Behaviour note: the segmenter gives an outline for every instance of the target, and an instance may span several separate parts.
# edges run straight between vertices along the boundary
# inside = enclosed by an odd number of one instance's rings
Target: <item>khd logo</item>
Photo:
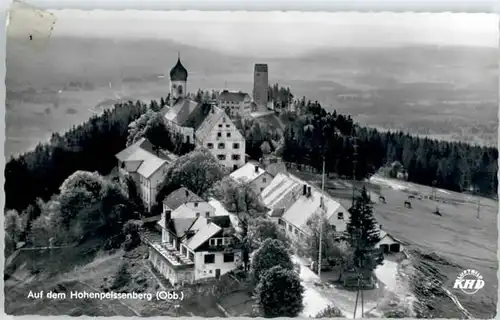
[[[473,294],[477,292],[484,287],[485,283],[482,276],[478,271],[471,269],[467,269],[460,273],[456,279],[453,286],[454,289],[459,289],[466,294]]]

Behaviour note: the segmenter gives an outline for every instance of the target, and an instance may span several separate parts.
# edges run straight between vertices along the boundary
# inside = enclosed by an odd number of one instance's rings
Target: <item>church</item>
[[[181,134],[185,142],[194,144],[198,147],[203,147],[208,149],[218,160],[223,165],[231,170],[235,170],[241,167],[245,164],[245,138],[237,128],[223,109],[216,103],[198,103],[188,98],[187,91],[188,70],[182,64],[179,56],[177,62],[170,72],[170,100],[165,108],[161,111],[166,124],[171,130]]]

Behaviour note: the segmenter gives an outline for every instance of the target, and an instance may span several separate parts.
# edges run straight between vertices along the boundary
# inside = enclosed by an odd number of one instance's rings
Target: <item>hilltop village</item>
[[[28,310],[34,304],[23,292],[28,286],[55,291],[92,289],[104,292],[154,292],[172,290],[186,294],[184,302],[168,301],[145,302],[130,300],[96,302],[90,315],[257,316],[353,317],[357,316],[412,317],[461,316],[465,310],[454,295],[444,289],[435,269],[426,265],[414,273],[409,267],[415,261],[409,253],[408,245],[432,242],[440,244],[440,230],[428,235],[424,241],[418,227],[412,227],[411,221],[434,228],[426,219],[447,219],[459,204],[464,216],[476,215],[476,200],[437,189],[450,183],[444,179],[434,180],[437,175],[456,174],[460,179],[471,173],[452,163],[442,150],[460,160],[461,149],[478,160],[478,172],[494,172],[494,151],[470,147],[444,147],[429,140],[419,140],[403,133],[381,133],[369,128],[359,128],[351,117],[324,111],[319,103],[294,98],[289,89],[269,85],[269,66],[256,63],[253,70],[253,91],[230,90],[189,92],[188,71],[179,57],[169,73],[169,91],[167,97],[150,103],[123,101],[63,135],[54,133],[49,144],[40,145],[32,152],[10,160],[6,168],[6,288],[10,288],[6,308],[12,313]],[[87,314],[71,304],[59,308],[45,300],[43,307],[74,315]],[[478,184],[485,192],[494,188],[496,182],[477,176]],[[452,182],[457,186],[466,186],[458,177]],[[477,203],[478,222],[482,207]]]
[[[339,235],[345,232],[349,216],[348,208],[313,185],[289,173],[279,157],[269,153],[259,161],[249,160],[246,151],[245,138],[233,121],[237,117],[244,120],[264,114],[276,112],[269,98],[268,67],[264,64],[255,64],[253,99],[245,92],[224,90],[214,99],[202,103],[192,100],[187,96],[188,72],[179,59],[170,72],[170,98],[167,104],[160,112],[167,127],[181,136],[183,143],[194,143],[195,150],[206,149],[227,171],[230,179],[242,189],[248,189],[265,207],[264,215],[279,227],[293,243],[306,242],[317,230],[311,229],[310,220],[322,214],[333,231]],[[210,279],[217,279],[229,272],[245,267],[241,231],[240,218],[226,209],[224,204],[214,198],[205,199],[184,186],[166,195],[162,202],[162,214],[145,218],[146,225],[150,226],[143,235],[143,239],[149,246],[149,259],[156,270],[173,285],[183,285]],[[167,177],[168,166],[179,157],[168,151],[157,152],[147,138],[142,138],[116,155],[121,175],[133,177],[145,207],[149,211],[154,207],[160,184]],[[385,233],[377,245],[387,254],[401,251],[401,243]],[[313,261],[316,257],[304,257]]]

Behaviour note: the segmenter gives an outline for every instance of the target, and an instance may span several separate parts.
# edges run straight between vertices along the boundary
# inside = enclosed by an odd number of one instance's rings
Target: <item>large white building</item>
[[[284,227],[286,234],[298,240],[303,239],[312,233],[307,223],[312,216],[324,214],[329,223],[338,232],[342,232],[346,230],[347,223],[349,219],[349,212],[340,203],[304,181],[288,173],[279,173],[274,178],[270,184],[260,193],[261,198],[265,206],[270,209],[268,215]]]
[[[220,163],[234,171],[245,163],[245,139],[225,112],[223,108],[218,107],[216,104],[204,103],[198,103],[187,98],[186,91],[188,73],[182,64],[179,59],[170,72],[170,83],[171,97],[170,106],[166,107],[162,110],[166,125],[183,136],[186,142],[193,143],[198,147],[203,147],[209,149],[212,154],[218,159]]]
[[[166,174],[167,168],[170,163],[178,158],[173,154],[165,151],[156,151],[151,143],[143,137],[141,139],[120,152],[115,157],[117,158],[119,171],[122,175],[131,177],[137,186],[138,192],[147,210],[150,211],[156,200],[157,188],[164,179]]]
[[[217,99],[219,106],[231,117],[238,116],[249,116],[251,112],[251,106],[252,100],[250,96],[246,93],[239,91],[233,91],[223,90],[219,95]]]

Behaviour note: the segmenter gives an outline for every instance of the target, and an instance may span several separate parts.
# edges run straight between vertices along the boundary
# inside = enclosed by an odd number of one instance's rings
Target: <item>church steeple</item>
[[[170,72],[170,80],[173,81],[187,81],[188,73],[184,66],[182,64],[180,58],[180,52],[178,52],[178,58],[177,62]]]

